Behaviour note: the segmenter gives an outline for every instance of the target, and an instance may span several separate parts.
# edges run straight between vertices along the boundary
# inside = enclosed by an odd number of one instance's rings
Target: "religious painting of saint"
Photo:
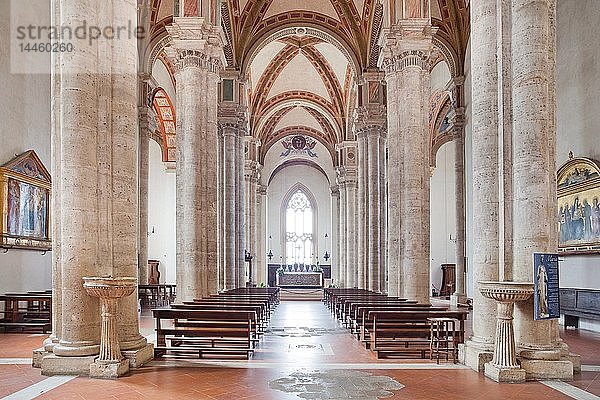
[[[600,165],[594,160],[579,158],[572,158],[559,169],[558,180],[558,217],[559,251],[565,253],[577,253],[594,252],[600,250]]]
[[[559,318],[560,314],[559,287],[558,260],[558,254],[534,253],[534,318],[537,320],[546,319]]]
[[[30,150],[16,157],[0,167],[0,210],[4,210],[0,220],[0,247],[7,248],[36,249],[46,251],[51,249],[50,220],[50,207],[51,185],[50,175],[34,151]]]
[[[48,192],[46,189],[13,179],[8,178],[8,206],[7,233],[11,235],[23,237],[48,238],[47,226],[48,210]]]

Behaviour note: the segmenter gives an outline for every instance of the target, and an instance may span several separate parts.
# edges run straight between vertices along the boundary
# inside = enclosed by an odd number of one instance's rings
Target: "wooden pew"
[[[456,333],[458,343],[464,343],[464,323],[468,313],[463,310],[452,310],[440,311],[436,310],[420,311],[376,311],[369,311],[368,318],[374,321],[369,329],[371,350],[377,353],[378,358],[401,356],[418,353],[423,359],[430,350],[430,325],[427,319],[439,317],[452,318],[459,320],[459,329]]]
[[[428,304],[411,303],[404,304],[401,303],[381,305],[383,304],[364,305],[357,307],[356,314],[356,319],[352,320],[352,325],[351,333],[355,334],[358,340],[365,344],[366,348],[370,348],[370,332],[369,327],[371,327],[373,322],[373,315],[368,313],[372,311],[446,311],[447,307],[434,307]]]
[[[230,310],[226,312],[220,311],[207,311],[196,309],[152,309],[153,315],[156,321],[157,344],[154,350],[155,357],[160,357],[169,353],[176,353],[197,354],[199,358],[215,356],[220,358],[231,357],[248,359],[252,353],[254,348],[253,332],[255,323],[257,319],[255,311]],[[170,320],[174,321],[169,326],[164,323]]]
[[[5,331],[10,330],[20,330],[21,332],[35,330],[40,330],[44,333],[51,331],[52,296],[50,291],[34,291],[25,293],[10,293],[0,296],[0,302],[4,302],[4,307],[0,314],[2,317],[0,320],[0,325]]]

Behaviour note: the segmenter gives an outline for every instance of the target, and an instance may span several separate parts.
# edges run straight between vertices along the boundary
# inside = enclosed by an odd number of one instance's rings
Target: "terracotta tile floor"
[[[251,360],[227,363],[206,362],[202,360],[157,360],[128,376],[115,381],[103,381],[84,378],[76,378],[38,397],[42,399],[204,399],[299,399],[297,393],[282,392],[269,387],[269,382],[297,372],[323,371],[328,369],[361,370],[377,376],[383,375],[391,377],[405,386],[388,399],[570,399],[565,395],[536,381],[516,385],[498,384],[469,369],[449,363],[436,366],[428,360],[379,360],[340,326],[320,302],[289,301],[281,303],[271,319],[270,333],[264,336]],[[0,365],[0,398],[45,379],[38,370],[26,365]],[[570,330],[562,332],[562,336],[574,352],[582,355],[583,364],[600,366],[600,334]],[[20,358],[31,357],[31,350],[40,346],[45,335],[5,334],[0,336],[0,358]],[[570,384],[600,396],[600,372],[584,372]],[[153,320],[145,313],[140,322],[142,334],[149,335],[153,334]],[[310,351],[295,350],[289,347],[297,344],[318,346]]]

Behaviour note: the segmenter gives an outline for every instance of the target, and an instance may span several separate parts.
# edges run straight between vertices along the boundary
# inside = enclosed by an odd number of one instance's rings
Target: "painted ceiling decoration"
[[[309,136],[296,135],[291,137],[285,138],[281,143],[284,149],[280,156],[282,158],[290,156],[306,155],[312,158],[317,158],[318,156],[314,150],[318,142]]]
[[[156,116],[158,124],[162,134],[163,144],[163,162],[176,162],[176,121],[175,110],[169,97],[165,90],[159,87],[154,92],[152,103]]]
[[[378,43],[383,24],[384,0],[221,0],[221,22],[227,44],[224,50],[228,69],[240,72],[247,80],[247,98],[250,132],[261,144],[259,153],[263,159],[270,147],[279,143],[292,133],[309,137],[322,143],[329,151],[336,166],[339,158],[335,149],[337,144],[355,139],[351,128],[356,98],[357,81],[362,72],[376,69],[380,51]],[[453,77],[462,76],[469,31],[469,13],[467,0],[431,0],[432,23],[437,29],[433,42],[439,50],[438,60],[447,63]],[[150,10],[150,31],[154,48],[164,47],[168,42],[166,28],[173,20],[174,0],[152,0]],[[437,103],[435,111],[444,115],[432,115],[432,126],[436,125],[449,111]],[[159,58],[172,73],[172,66],[165,56],[157,53],[154,58]]]

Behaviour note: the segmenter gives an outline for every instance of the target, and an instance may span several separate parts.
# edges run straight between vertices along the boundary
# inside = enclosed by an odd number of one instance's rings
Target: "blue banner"
[[[559,318],[560,314],[559,282],[558,259],[558,254],[534,253],[534,316],[535,320],[539,320]]]

